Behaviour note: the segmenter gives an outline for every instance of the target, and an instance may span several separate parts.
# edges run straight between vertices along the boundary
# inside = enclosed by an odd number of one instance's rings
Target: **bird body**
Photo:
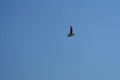
[[[69,35],[66,37],[70,37],[74,36],[73,30],[71,24],[70,27],[70,33],[66,35]]]

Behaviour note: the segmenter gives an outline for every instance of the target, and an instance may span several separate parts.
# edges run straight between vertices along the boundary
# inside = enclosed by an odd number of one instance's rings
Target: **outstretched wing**
[[[73,32],[72,26],[70,26],[70,34],[74,33]]]

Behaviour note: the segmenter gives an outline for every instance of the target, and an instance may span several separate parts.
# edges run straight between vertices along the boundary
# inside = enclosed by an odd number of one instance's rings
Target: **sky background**
[[[1,0],[0,3],[0,80],[120,80],[120,0]],[[70,38],[66,37],[69,32],[70,25],[72,25],[74,30],[75,36]]]

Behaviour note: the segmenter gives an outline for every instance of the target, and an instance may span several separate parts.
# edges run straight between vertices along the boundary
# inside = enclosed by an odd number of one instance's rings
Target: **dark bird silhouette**
[[[69,35],[66,37],[70,37],[74,36],[73,30],[71,24],[70,27],[70,33],[66,35]]]

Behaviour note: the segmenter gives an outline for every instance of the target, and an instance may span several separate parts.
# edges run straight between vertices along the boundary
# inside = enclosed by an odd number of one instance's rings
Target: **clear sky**
[[[0,3],[0,80],[120,80],[120,0],[1,0]],[[70,38],[66,37],[69,32],[70,25],[72,25],[74,30],[75,36]]]

